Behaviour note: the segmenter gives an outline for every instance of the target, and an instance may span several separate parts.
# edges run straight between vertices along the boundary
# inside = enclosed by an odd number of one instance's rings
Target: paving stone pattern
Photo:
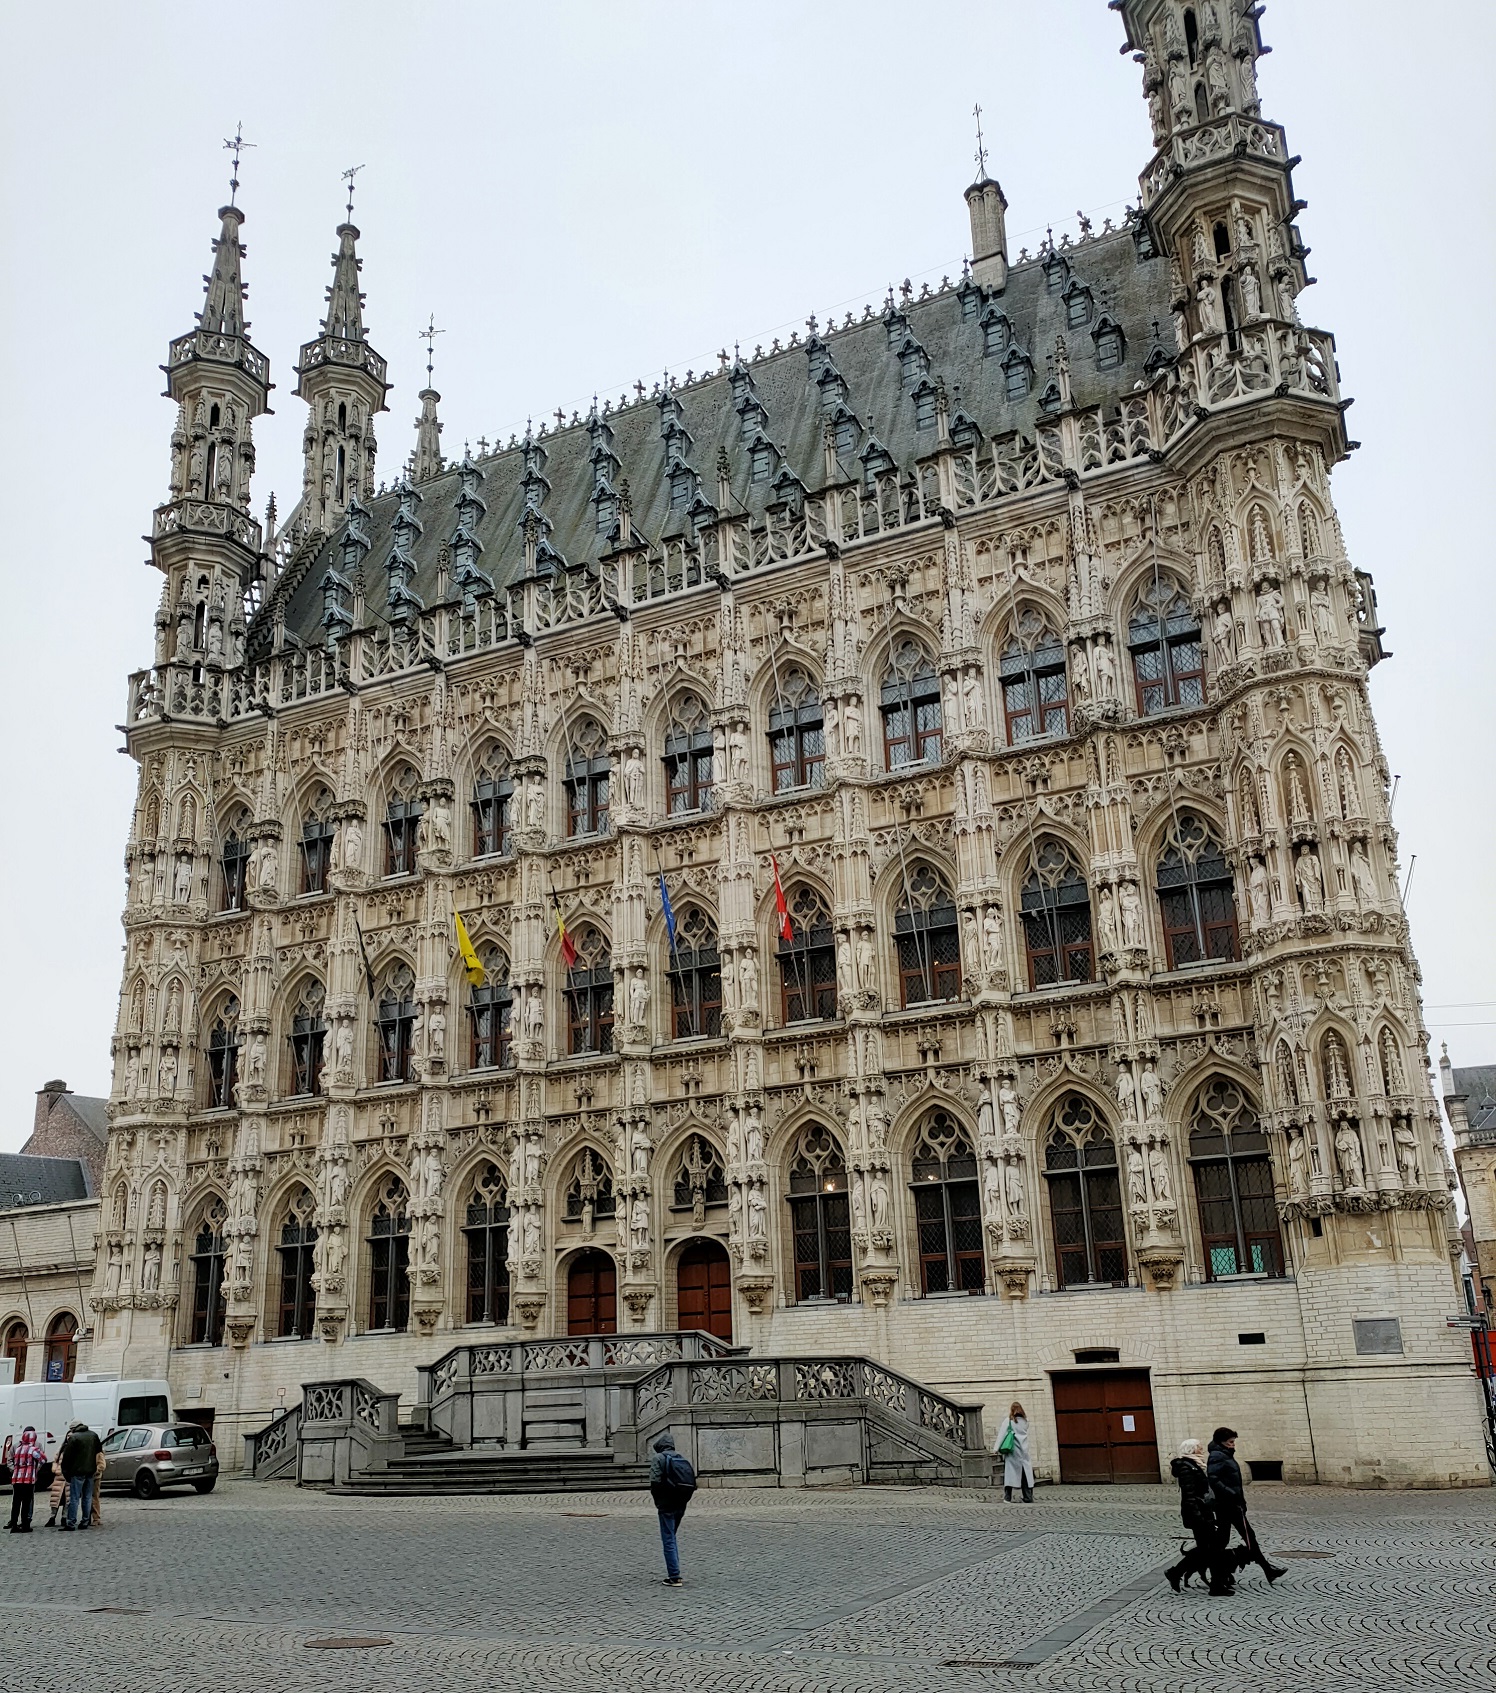
[[[1172,1489],[1043,1489],[1035,1506],[1005,1505],[1000,1494],[891,1488],[809,1495],[766,1491],[698,1495],[682,1529],[685,1588],[664,1589],[653,1513],[645,1496],[609,1494],[517,1499],[337,1500],[277,1485],[224,1482],[211,1498],[106,1499],[104,1528],[84,1536],[45,1531],[0,1542],[0,1693],[417,1693],[618,1693],[982,1693],[1007,1688],[1083,1693],[1472,1693],[1496,1686],[1496,1492],[1366,1494],[1273,1487],[1254,1490],[1253,1513],[1270,1548],[1331,1554],[1292,1561],[1290,1575],[1273,1589],[1252,1569],[1231,1601],[1169,1591],[1160,1571],[1178,1552]],[[387,1645],[309,1651],[308,1641],[362,1637]]]

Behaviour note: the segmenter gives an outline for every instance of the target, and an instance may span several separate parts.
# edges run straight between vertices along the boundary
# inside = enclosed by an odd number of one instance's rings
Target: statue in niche
[[[450,814],[446,799],[440,795],[433,798],[420,820],[422,843],[427,849],[442,852],[451,851],[451,829]]]
[[[757,961],[754,950],[750,947],[744,950],[739,961],[739,971],[741,986],[742,1002],[745,1009],[756,1009],[759,989]]]
[[[747,1162],[751,1164],[762,1162],[764,1154],[764,1146],[762,1124],[757,1107],[751,1104],[747,1110],[744,1127],[745,1155]]]
[[[838,992],[839,998],[846,1000],[855,990],[850,939],[844,934],[838,933],[836,937],[836,951]]]
[[[1021,1108],[1019,1099],[1010,1079],[1004,1078],[999,1087],[998,1102],[1002,1123],[1002,1132],[1005,1141],[1015,1141],[1019,1138],[1020,1130]]]
[[[966,672],[961,681],[964,723],[967,730],[976,730],[982,726],[983,706],[981,681],[977,673],[973,670]]]
[[[339,833],[342,839],[342,860],[344,869],[354,872],[360,870],[363,853],[363,820],[355,814],[344,819]]]
[[[508,1165],[508,1176],[507,1187],[511,1203],[517,1202],[523,1179],[523,1137],[516,1135],[510,1150]]]
[[[629,995],[630,1018],[635,1025],[643,1025],[646,1021],[650,997],[650,991],[645,972],[642,968],[637,970],[630,984]]]
[[[1197,314],[1201,335],[1215,335],[1220,333],[1221,325],[1219,305],[1213,284],[1206,278],[1201,277],[1196,286]]]
[[[1215,611],[1212,621],[1212,645],[1217,670],[1223,670],[1234,662],[1234,623],[1229,606],[1223,603]]]
[[[1262,316],[1262,293],[1255,267],[1249,264],[1243,266],[1240,273],[1240,284],[1246,318],[1253,320]]]
[[[1256,613],[1260,638],[1263,646],[1269,649],[1281,648],[1285,643],[1286,633],[1285,609],[1283,596],[1277,585],[1265,584],[1256,592]]]
[[[983,1186],[984,1207],[988,1219],[995,1223],[1000,1220],[1002,1205],[1002,1183],[1003,1179],[999,1164],[994,1160],[989,1160],[985,1167]]]
[[[735,1167],[742,1162],[743,1149],[742,1134],[738,1112],[735,1108],[729,1111],[727,1133],[727,1162],[730,1167]]]
[[[1320,860],[1312,847],[1306,844],[1301,849],[1295,865],[1295,881],[1303,911],[1307,914],[1321,914],[1324,908],[1324,885]]]
[[[1014,1150],[1004,1155],[1003,1174],[1005,1199],[1009,1218],[1015,1221],[1023,1218],[1025,1202],[1024,1183],[1021,1156]]]
[[[1118,1066],[1115,1090],[1119,1112],[1124,1122],[1135,1122],[1137,1115],[1136,1086],[1129,1066],[1125,1063]]]
[[[649,1212],[647,1203],[642,1194],[635,1197],[630,1214],[630,1233],[631,1247],[636,1251],[647,1251],[649,1244]]]
[[[1104,886],[1099,890],[1098,905],[1098,922],[1101,950],[1105,953],[1115,953],[1119,950],[1120,940],[1117,919],[1115,894],[1110,886]]]
[[[1162,1204],[1168,1204],[1171,1199],[1171,1187],[1165,1143],[1160,1139],[1150,1143],[1148,1151],[1148,1166],[1155,1199]]]
[[[1148,1200],[1147,1179],[1143,1156],[1140,1147],[1134,1142],[1128,1142],[1126,1159],[1129,1193],[1129,1203],[1134,1207],[1146,1207]]]
[[[1308,1191],[1308,1155],[1304,1131],[1291,1129],[1287,1133],[1289,1161],[1289,1183],[1291,1192],[1301,1195]]]
[[[853,1176],[851,1201],[854,1230],[865,1234],[867,1226],[867,1198],[865,1177],[859,1169]]]
[[[637,746],[630,749],[625,760],[623,772],[624,797],[628,806],[636,812],[642,811],[644,806],[644,792],[645,770],[642,754]]]
[[[331,1163],[328,1173],[328,1198],[329,1208],[334,1212],[342,1210],[347,1201],[347,1174],[346,1167],[342,1160],[336,1160]]]
[[[1141,949],[1145,945],[1141,902],[1136,884],[1128,880],[1119,884],[1118,890],[1123,941],[1127,948]]]
[[[317,1254],[323,1292],[328,1290],[341,1276],[344,1264],[345,1246],[344,1230],[339,1226],[318,1232]]]
[[[875,1234],[885,1233],[888,1229],[891,1200],[890,1187],[885,1173],[880,1170],[874,1170],[869,1184],[871,1223]]]
[[[1411,1122],[1402,1116],[1394,1119],[1393,1133],[1398,1171],[1406,1186],[1416,1187],[1420,1185],[1417,1138]]]
[[[176,861],[173,884],[173,902],[179,904],[190,903],[194,876],[194,863],[192,857],[185,855],[179,855]]]
[[[1353,893],[1359,909],[1363,912],[1374,910],[1379,902],[1374,873],[1371,866],[1365,842],[1359,840],[1352,844],[1349,856],[1349,869]]]
[[[1103,639],[1094,644],[1093,653],[1097,698],[1102,699],[1109,699],[1115,696],[1116,680],[1115,663],[1110,644]]]
[[[264,1086],[267,1064],[267,1043],[265,1034],[257,1030],[250,1038],[247,1060],[247,1079],[251,1086]]]
[[[1334,612],[1327,583],[1322,579],[1314,582],[1309,593],[1312,619],[1316,636],[1321,645],[1334,645],[1337,641]]]
[[[525,1015],[527,1037],[534,1041],[541,1041],[544,1030],[544,1012],[543,991],[537,986],[531,988],[526,997]]]
[[[540,1181],[541,1147],[539,1141],[534,1137],[526,1137],[524,1155],[525,1187],[532,1190],[538,1187]]]
[[[354,1027],[351,1019],[338,1019],[334,1033],[334,1063],[336,1079],[341,1083],[351,1082],[353,1077],[353,1055]]]
[[[523,1248],[525,1257],[531,1259],[539,1255],[541,1230],[539,1212],[533,1208],[528,1208],[525,1213],[523,1225]]]
[[[729,734],[729,754],[731,779],[736,782],[744,782],[748,780],[748,755],[746,734],[741,724],[734,723]]]
[[[140,1059],[139,1049],[132,1046],[126,1050],[123,1093],[126,1100],[134,1099],[139,1089]]]
[[[748,1233],[751,1240],[761,1241],[767,1239],[767,1203],[761,1183],[754,1182],[749,1188],[747,1201],[748,1215]]]
[[[168,1046],[163,1049],[159,1063],[158,1074],[158,1091],[161,1096],[168,1099],[174,1096],[176,1088],[178,1061],[175,1047]]]
[[[647,1176],[652,1143],[642,1122],[635,1124],[630,1139],[630,1162],[632,1174],[637,1177]]]
[[[880,1152],[886,1149],[890,1122],[888,1114],[879,1104],[869,1108],[867,1116],[868,1140],[871,1149]]]
[[[869,991],[874,986],[875,966],[875,955],[872,935],[870,930],[860,929],[857,936],[856,949],[858,980],[860,988],[864,991]]]
[[[1248,887],[1253,927],[1261,929],[1269,923],[1271,916],[1271,900],[1270,881],[1264,861],[1255,856],[1251,861],[1248,876]]]
[[[1001,968],[1003,945],[1003,932],[1001,918],[996,906],[987,906],[982,920],[983,938],[983,954],[986,967],[990,972]]]
[[[1334,1141],[1337,1162],[1344,1187],[1348,1190],[1359,1191],[1364,1189],[1364,1156],[1359,1134],[1349,1122],[1342,1121],[1335,1134]]]
[[[433,1004],[428,1015],[427,1026],[428,1052],[432,1061],[445,1062],[446,1017],[440,1004]]]
[[[730,1239],[735,1241],[740,1237],[742,1230],[743,1195],[740,1185],[735,1182],[730,1185],[728,1192],[728,1230]]]
[[[163,1243],[158,1240],[147,1241],[144,1251],[141,1279],[142,1291],[153,1292],[158,1291],[160,1284],[163,1253]]]
[[[1163,1089],[1152,1060],[1148,1059],[1144,1063],[1139,1085],[1144,1105],[1145,1119],[1149,1121],[1161,1120],[1162,1112]]]
[[[545,824],[546,796],[543,783],[538,779],[529,786],[526,796],[526,826],[533,831],[543,831]]]
[[[848,757],[861,757],[861,735],[862,731],[861,714],[855,702],[849,699],[846,703],[842,715],[843,748]]]

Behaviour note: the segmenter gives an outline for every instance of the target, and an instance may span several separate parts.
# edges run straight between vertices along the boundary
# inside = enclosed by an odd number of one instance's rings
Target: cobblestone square
[[[769,1490],[697,1494],[681,1534],[686,1587],[665,1589],[653,1511],[643,1494],[380,1500],[325,1497],[280,1484],[224,1483],[211,1498],[106,1499],[104,1527],[86,1538],[45,1531],[5,1542],[0,1623],[0,1690],[6,1693],[322,1693],[324,1689],[602,1693],[636,1688],[688,1693],[967,1693],[996,1688],[1213,1693],[1369,1689],[1392,1693],[1489,1688],[1496,1679],[1496,1611],[1491,1604],[1496,1492],[1369,1493],[1259,1486],[1251,1503],[1265,1545],[1289,1556],[1290,1575],[1272,1589],[1251,1569],[1232,1600],[1172,1594],[1161,1573],[1179,1546],[1172,1488],[1042,1488],[1033,1507],[1004,1504],[1000,1493],[867,1488],[808,1495]],[[313,1649],[313,1642],[352,1639],[382,1644]]]

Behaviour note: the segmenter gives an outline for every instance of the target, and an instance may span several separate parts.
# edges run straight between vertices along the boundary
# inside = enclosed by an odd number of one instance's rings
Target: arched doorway
[[[62,1312],[55,1317],[48,1326],[45,1359],[45,1380],[52,1382],[71,1382],[74,1378],[77,1360],[78,1319],[70,1312]]]
[[[677,1262],[677,1327],[682,1330],[703,1330],[725,1341],[732,1341],[732,1295],[730,1262],[726,1250],[715,1240],[703,1239],[692,1243],[683,1250]]]
[[[612,1258],[600,1250],[587,1250],[573,1258],[568,1271],[568,1334],[575,1335],[612,1334],[617,1332],[616,1267]]]

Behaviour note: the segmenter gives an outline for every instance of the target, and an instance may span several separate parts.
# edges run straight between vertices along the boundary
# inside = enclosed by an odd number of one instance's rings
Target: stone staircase
[[[457,1448],[448,1438],[412,1425],[400,1428],[405,1447],[404,1456],[390,1459],[385,1469],[364,1472],[327,1490],[334,1493],[387,1496],[588,1492],[643,1489],[648,1484],[649,1463],[622,1464],[610,1450],[527,1448],[515,1451],[486,1448]]]

